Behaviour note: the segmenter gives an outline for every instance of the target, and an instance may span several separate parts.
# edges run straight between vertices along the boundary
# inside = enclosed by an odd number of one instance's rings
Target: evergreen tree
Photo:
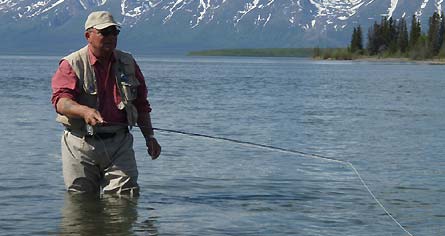
[[[382,17],[382,19],[380,24],[375,30],[374,28],[375,38],[375,42],[378,54],[389,50],[390,53],[395,53],[397,50],[397,43],[398,31],[396,23],[390,16],[389,20],[387,17]]]
[[[439,37],[438,35],[439,39],[438,40],[439,44],[439,48],[442,48],[444,44],[445,36],[445,18],[443,10],[441,13],[441,18],[439,32]],[[440,49],[439,51],[441,51]]]
[[[385,51],[388,49],[390,42],[391,37],[390,26],[389,22],[387,17],[382,17],[381,24],[380,23],[381,27],[380,30],[378,33],[380,39],[378,45],[379,43],[379,52]]]
[[[422,33],[421,23],[415,14],[412,16],[411,27],[409,32],[405,18],[394,20],[392,18],[382,17],[380,24],[376,22],[368,28],[367,41],[366,47],[368,55],[398,56],[398,52],[402,56],[408,56],[413,59],[420,60],[434,57],[437,58],[445,58],[445,14],[435,12],[429,19],[428,30],[427,34]],[[353,29],[351,43],[348,49],[350,55],[345,55],[346,50],[334,52],[341,57],[333,55],[337,58],[352,58],[350,53],[363,53],[362,30],[360,26]]]
[[[403,17],[402,17],[399,22],[398,27],[398,33],[397,40],[398,50],[402,53],[406,53],[408,49],[408,31],[405,18]]]
[[[395,22],[391,16],[387,22],[388,27],[387,38],[387,42],[386,44],[388,48],[390,53],[393,54],[397,52],[398,48],[398,29],[396,21]]]
[[[434,12],[433,16],[430,17],[429,20],[428,38],[427,39],[428,51],[430,54],[430,56],[434,56],[438,53],[440,48],[439,35],[441,17],[440,16],[437,12]]]
[[[363,52],[362,32],[360,26],[359,26],[356,28],[354,27],[352,35],[351,43],[350,48],[350,52],[362,54]]]
[[[421,36],[421,25],[419,21],[416,16],[417,15],[413,15],[412,18],[410,35],[409,40],[409,50],[414,49],[419,40],[419,39]]]
[[[376,22],[374,22],[373,26],[371,26],[368,30],[368,43],[367,48],[370,55],[376,55],[379,51],[379,41],[380,33],[379,35],[380,29],[380,25]]]
[[[357,49],[357,31],[355,27],[354,26],[352,35],[351,40],[350,46],[350,50],[353,54]]]
[[[359,51],[360,54],[363,54],[363,38],[361,26],[359,25],[357,28],[357,33],[356,31],[357,37],[357,47]]]

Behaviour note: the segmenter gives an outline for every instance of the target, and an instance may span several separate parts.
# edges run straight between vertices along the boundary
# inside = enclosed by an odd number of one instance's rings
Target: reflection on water
[[[136,223],[138,216],[137,210],[138,198],[132,198],[123,196],[119,197],[115,196],[104,196],[77,194],[65,193],[64,204],[62,211],[62,217],[59,235],[83,235],[87,236],[94,235],[134,235],[134,230],[133,228]],[[157,235],[157,230],[154,225],[154,221],[144,222],[144,235]]]

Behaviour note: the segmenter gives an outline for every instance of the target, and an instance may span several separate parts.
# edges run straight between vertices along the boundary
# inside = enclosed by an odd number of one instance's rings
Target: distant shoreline
[[[189,56],[225,56],[246,57],[313,57],[314,53],[313,54],[314,48],[242,48],[240,49],[216,49],[212,50],[192,51],[187,54]]]
[[[322,60],[343,61],[347,60],[354,61],[381,62],[410,62],[422,64],[445,65],[445,59],[435,59],[415,60],[410,58],[404,57],[392,57],[370,56],[356,56],[352,58],[342,59],[334,58],[330,58],[314,57],[316,48],[242,48],[240,49],[218,49],[210,50],[192,51],[186,54],[189,56],[221,56],[244,57],[288,57],[311,58],[315,60]]]
[[[385,57],[373,56],[375,57],[369,56],[362,56],[357,58],[349,59],[340,59],[330,58],[326,59],[320,58],[312,58],[315,60],[322,60],[343,61],[349,61],[347,60],[353,61],[374,62],[408,62],[420,64],[442,65],[445,65],[445,60],[443,59],[435,59],[415,60],[410,58],[404,57]]]

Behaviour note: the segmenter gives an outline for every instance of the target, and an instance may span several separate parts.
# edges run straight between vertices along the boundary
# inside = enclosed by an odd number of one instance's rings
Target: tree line
[[[407,23],[404,17],[395,21],[392,17],[382,17],[380,23],[376,22],[369,27],[367,35],[367,44],[363,45],[363,32],[361,26],[354,27],[351,38],[350,45],[345,49],[324,49],[316,48],[314,52],[315,57],[342,59],[352,59],[364,56],[393,57],[403,57],[417,60],[428,59],[438,59],[445,58],[445,17],[443,13],[435,12],[429,19],[427,32],[423,32],[420,22],[416,15],[412,15],[410,30],[408,31]]]

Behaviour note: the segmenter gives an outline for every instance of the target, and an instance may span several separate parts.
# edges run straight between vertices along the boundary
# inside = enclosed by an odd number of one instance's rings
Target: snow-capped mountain
[[[121,43],[128,48],[148,49],[193,49],[239,47],[302,47],[325,46],[345,46],[349,43],[351,29],[359,24],[366,28],[375,21],[380,21],[382,16],[397,18],[403,17],[410,18],[415,13],[425,24],[434,11],[442,12],[443,0],[246,0],[242,1],[238,0],[0,0],[0,33],[5,36],[0,38],[0,51],[40,49],[53,49],[74,48],[84,42],[82,37],[83,23],[89,12],[96,10],[110,10],[122,26]]]

